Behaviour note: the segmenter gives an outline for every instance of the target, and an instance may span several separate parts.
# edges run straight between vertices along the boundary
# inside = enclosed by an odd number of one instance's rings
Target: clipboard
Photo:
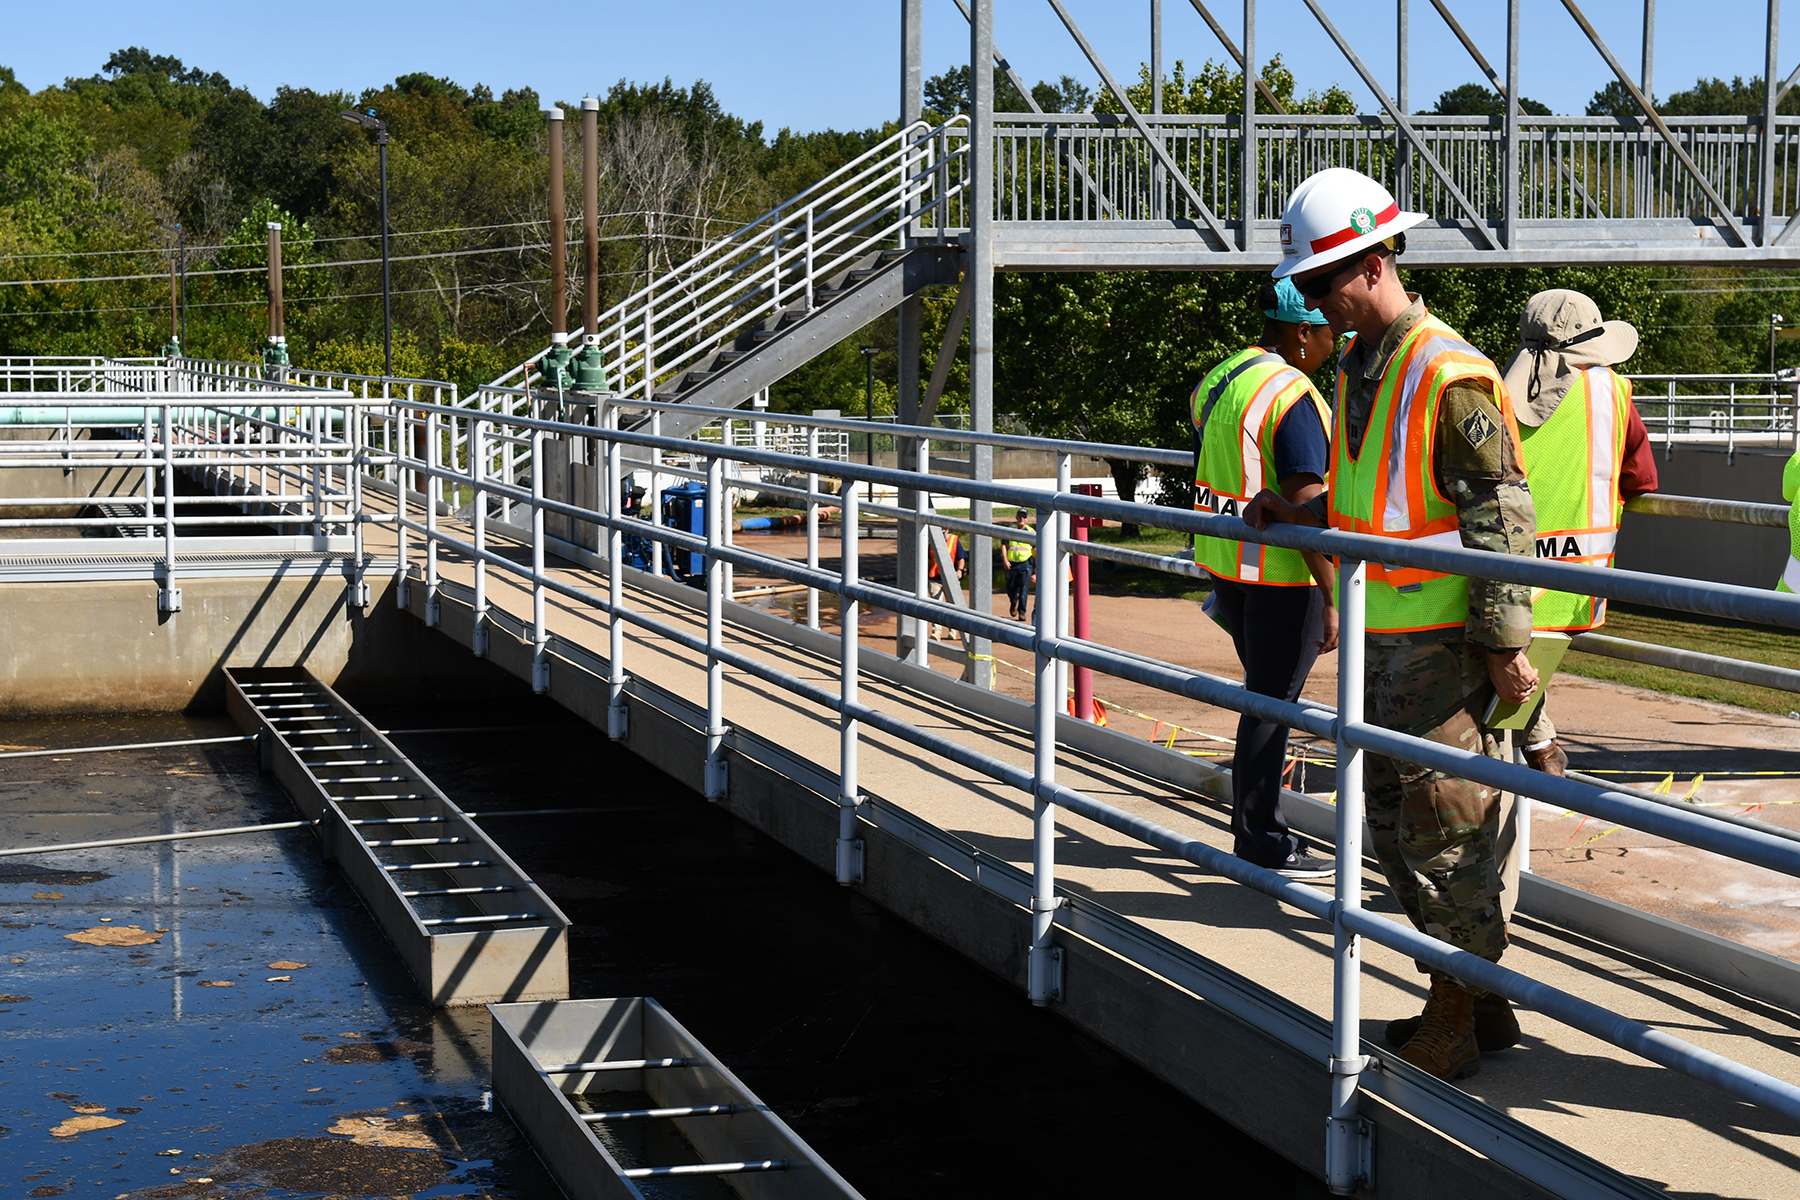
[[[1491,699],[1481,722],[1489,730],[1524,730],[1548,689],[1551,680],[1572,643],[1569,634],[1554,632],[1539,632],[1534,635],[1527,653],[1528,660],[1538,670],[1539,686],[1522,704],[1506,704],[1496,695]]]

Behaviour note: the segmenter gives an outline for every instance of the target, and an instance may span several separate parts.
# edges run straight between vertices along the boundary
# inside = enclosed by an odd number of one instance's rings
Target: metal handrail
[[[603,428],[542,419],[409,406],[438,421],[462,421],[505,426],[526,434],[535,460],[550,437],[585,438],[607,462],[603,511],[546,498],[535,481],[529,493],[426,459],[405,458],[405,468],[468,484],[477,496],[474,543],[399,513],[401,530],[456,548],[476,559],[477,626],[486,628],[485,571],[499,568],[530,582],[533,593],[532,647],[546,673],[551,641],[543,601],[552,592],[605,612],[612,632],[608,669],[613,706],[621,711],[626,682],[622,630],[627,623],[655,631],[707,659],[708,792],[722,794],[723,667],[741,670],[837,711],[843,731],[839,879],[854,878],[857,789],[855,748],[864,722],[1035,796],[1030,995],[1042,1003],[1056,993],[1050,936],[1056,907],[1053,846],[1058,804],[1333,922],[1338,930],[1336,1022],[1340,1047],[1333,1073],[1354,1079],[1368,1064],[1356,1061],[1355,958],[1347,950],[1351,935],[1365,936],[1747,1100],[1800,1119],[1800,1089],[1361,910],[1356,882],[1335,900],[1056,783],[1056,716],[1062,705],[1062,664],[1081,665],[1290,725],[1337,742],[1339,765],[1338,879],[1360,880],[1360,750],[1378,751],[1800,877],[1800,844],[1718,822],[1612,790],[1556,778],[1378,728],[1361,720],[1362,562],[1369,559],[1726,615],[1800,629],[1800,598],[1573,564],[1538,562],[1459,548],[1415,546],[1383,538],[1281,526],[1257,532],[1232,519],[1004,484],[967,481],[849,463],[820,465],[817,459],[617,430],[615,407]],[[861,513],[855,482],[945,492],[1037,509],[1039,561],[1063,563],[1063,513],[1123,520],[1341,556],[1345,634],[1338,713],[1248,693],[1240,685],[1063,635],[1058,625],[1062,570],[1039,570],[1038,623],[1033,631],[855,578]],[[1031,770],[1003,763],[863,704],[857,696],[857,608],[862,602],[1025,647],[1038,657],[1036,759]],[[723,646],[721,624],[726,564],[751,567],[843,598],[841,687],[836,693]],[[725,461],[843,479],[840,572],[774,558],[728,544],[721,530]],[[707,462],[708,527],[704,539],[612,513],[626,446],[700,456]],[[624,604],[620,555],[625,533],[706,555],[707,633],[703,639]],[[544,565],[546,513],[589,522],[606,531],[606,597],[550,575]],[[486,493],[503,488],[532,511],[532,563],[519,564],[482,546]]]

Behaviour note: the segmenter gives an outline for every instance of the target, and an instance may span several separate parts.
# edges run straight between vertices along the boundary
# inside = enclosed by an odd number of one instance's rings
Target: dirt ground
[[[1559,676],[1551,692],[1551,711],[1574,769],[1638,787],[1660,788],[1688,801],[1800,831],[1800,720],[1572,676]],[[1800,880],[1538,803],[1533,803],[1530,866],[1536,874],[1800,962]],[[1091,628],[1095,640],[1186,667],[1236,679],[1242,674],[1229,638],[1189,600],[1125,595],[1100,578],[1092,589]],[[1093,686],[1113,728],[1228,765],[1238,714],[1121,680],[1100,676]],[[1329,745],[1298,752],[1289,785],[1321,797],[1333,793]],[[1027,700],[1033,694],[1029,655],[1001,646],[996,651],[996,689]],[[895,572],[894,542],[863,541],[860,553],[864,578],[892,580]],[[860,621],[864,644],[892,652],[896,619],[878,611]],[[803,535],[738,536],[758,551],[804,559]],[[1319,659],[1304,693],[1333,703],[1337,685],[1335,654]],[[751,602],[797,617],[805,593],[786,592],[749,598]],[[836,528],[821,538],[822,566],[836,566]],[[734,586],[740,592],[777,582],[738,570]],[[833,597],[822,597],[821,622],[830,628],[838,618]],[[934,657],[933,665],[948,673],[959,668]],[[998,595],[994,615],[1005,616],[1005,597]]]

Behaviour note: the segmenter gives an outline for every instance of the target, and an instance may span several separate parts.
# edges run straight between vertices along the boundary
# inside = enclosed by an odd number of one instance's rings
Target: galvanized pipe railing
[[[1279,527],[1258,533],[1231,519],[1082,496],[846,464],[821,473],[817,460],[740,447],[713,447],[615,430],[514,418],[514,428],[699,455],[708,462],[708,508],[716,515],[724,504],[724,460],[842,479],[844,566],[835,574],[723,544],[710,525],[707,539],[633,521],[631,532],[709,555],[708,621],[704,640],[542,572],[484,551],[488,564],[529,577],[534,589],[556,591],[707,656],[709,762],[726,727],[712,673],[728,665],[832,708],[847,730],[864,723],[1032,793],[1035,799],[1032,999],[1049,1000],[1059,988],[1047,939],[1037,937],[1040,912],[1055,912],[1056,898],[1045,888],[1055,868],[1038,816],[1063,806],[1331,920],[1337,929],[1331,1157],[1338,1168],[1355,1138],[1357,1080],[1372,1065],[1356,1051],[1354,937],[1363,935],[1756,1103],[1800,1119],[1800,1090],[1394,924],[1148,823],[1055,783],[1053,762],[1056,662],[1086,665],[1329,736],[1338,743],[1341,796],[1354,794],[1358,752],[1374,749],[1800,877],[1800,845],[1750,829],[1734,828],[1615,791],[1551,777],[1370,726],[1356,718],[1360,689],[1353,649],[1339,666],[1345,689],[1338,714],[1254,695],[1221,680],[1077,639],[1056,636],[1057,588],[1040,571],[1040,620],[1035,632],[918,597],[914,588],[872,586],[855,578],[859,524],[855,484],[958,492],[968,498],[1038,509],[1042,554],[1080,547],[1059,545],[1057,513],[1125,520],[1336,555],[1343,565],[1349,629],[1355,633],[1363,600],[1355,582],[1363,558],[1485,577],[1800,628],[1800,599],[1644,574],[1406,544],[1358,535]],[[1027,648],[1039,657],[1037,760],[1029,773],[869,707],[857,693],[856,606],[864,601]],[[840,595],[845,608],[837,694],[723,646],[716,580],[722,559]],[[562,513],[612,529],[628,529],[625,518],[528,496],[536,511]],[[852,814],[857,801],[854,737],[847,737],[841,764],[841,807]],[[1361,871],[1347,805],[1339,807],[1342,879]],[[839,878],[853,873],[853,839],[840,835]],[[490,422],[489,414],[460,410],[448,418]]]

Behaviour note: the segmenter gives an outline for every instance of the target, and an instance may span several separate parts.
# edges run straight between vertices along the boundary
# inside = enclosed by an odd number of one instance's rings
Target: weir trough
[[[710,1176],[749,1200],[860,1200],[860,1194],[651,997],[492,1004],[492,1079],[496,1096],[572,1200],[643,1200],[638,1182]],[[625,1166],[609,1146],[628,1156],[692,1158],[686,1162]]]
[[[442,1008],[500,1001],[555,1000],[569,996],[567,918],[540,888],[463,812],[364,717],[304,668],[227,668],[227,709],[240,728],[257,735],[260,758],[319,834],[327,859],[335,861],[407,967],[426,998]]]

